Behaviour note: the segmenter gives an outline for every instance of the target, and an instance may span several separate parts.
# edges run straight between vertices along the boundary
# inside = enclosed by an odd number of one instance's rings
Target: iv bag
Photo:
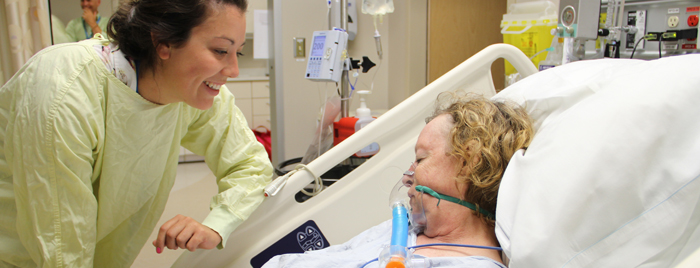
[[[384,15],[388,13],[394,13],[394,7],[393,0],[362,0],[362,13],[372,15]]]

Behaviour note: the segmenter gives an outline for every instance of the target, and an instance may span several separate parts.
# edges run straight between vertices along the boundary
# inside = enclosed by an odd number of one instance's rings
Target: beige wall
[[[427,67],[426,61],[427,27],[427,14],[428,0],[413,0],[409,1],[394,1],[395,5],[395,11],[391,16],[389,23],[389,30],[394,33],[388,43],[388,47],[392,54],[389,66],[389,86],[388,107],[390,108],[398,104],[425,86],[427,77],[426,69]]]
[[[314,0],[299,0],[295,1],[281,1],[282,39],[282,55],[275,55],[282,58],[282,81],[275,81],[276,90],[282,90],[284,99],[276,101],[283,105],[283,131],[282,135],[284,158],[277,161],[303,156],[313,139],[320,107],[325,102],[324,95],[327,90],[329,96],[336,92],[335,83],[313,82],[304,78],[307,60],[293,58],[293,38],[298,37],[306,38],[306,49],[308,57],[313,30],[327,30],[327,7],[321,2]],[[418,1],[394,1],[396,8],[395,12],[384,17],[384,22],[378,25],[383,47],[383,59],[380,65],[376,66],[367,73],[359,76],[356,89],[368,89],[374,81],[373,93],[367,97],[367,106],[376,111],[389,109],[425,85],[425,23],[426,9],[425,0]],[[355,40],[348,42],[349,55],[354,59],[359,59],[363,56],[369,56],[372,61],[379,64],[374,41],[374,29],[372,17],[364,14],[358,8],[358,33]],[[358,94],[353,94],[350,107],[351,113],[359,106]],[[413,25],[420,30],[411,29]]]

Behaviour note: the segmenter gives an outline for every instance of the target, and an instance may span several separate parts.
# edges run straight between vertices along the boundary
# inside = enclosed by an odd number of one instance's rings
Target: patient
[[[426,221],[423,228],[408,237],[408,246],[438,243],[450,243],[499,247],[494,230],[494,217],[498,190],[501,178],[511,156],[518,150],[528,147],[534,133],[529,118],[524,109],[512,103],[494,102],[474,94],[463,95],[447,92],[439,95],[434,115],[426,119],[427,124],[420,133],[415,147],[416,159],[402,179],[405,185],[411,187],[408,192],[414,209],[418,201],[422,203]],[[383,247],[391,241],[391,219],[365,231],[344,244],[302,254],[287,254],[274,257],[262,267],[358,267],[379,256]],[[496,250],[445,246],[432,246],[415,249],[414,258],[427,258],[434,267],[504,267],[500,252]],[[378,267],[378,262],[373,262],[365,267]]]

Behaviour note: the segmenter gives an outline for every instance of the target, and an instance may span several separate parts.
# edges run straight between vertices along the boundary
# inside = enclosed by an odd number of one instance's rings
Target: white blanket
[[[509,98],[523,104],[535,121],[536,135],[528,150],[513,157],[506,171],[500,188],[497,209],[497,236],[511,262],[509,267],[672,267],[700,246],[700,71],[700,55],[694,54],[649,61],[617,59],[581,61],[550,69],[528,77],[499,93],[493,98]]]
[[[329,247],[322,250],[305,252],[305,254],[288,254],[276,256],[266,263],[262,268],[287,267],[331,267],[338,268],[342,267],[353,268],[357,268],[378,257],[384,246],[390,243],[391,237],[391,219],[363,232],[345,243]],[[464,267],[483,268],[506,268],[499,263],[489,258],[483,257],[476,256],[472,257],[450,257],[428,258],[433,265],[430,267],[460,268]],[[415,246],[416,235],[409,236],[408,246]],[[366,266],[368,268],[377,268],[379,263],[375,261]],[[417,258],[425,258],[416,255]]]

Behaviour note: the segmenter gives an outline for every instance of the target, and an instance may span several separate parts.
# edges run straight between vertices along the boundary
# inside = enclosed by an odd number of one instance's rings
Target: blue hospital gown
[[[311,251],[301,254],[287,254],[275,256],[266,263],[262,268],[291,267],[340,267],[355,268],[360,267],[371,260],[378,257],[384,246],[390,242],[391,238],[391,220],[388,220],[363,232],[345,243],[328,247],[324,249],[316,251]],[[442,267],[447,268],[451,267],[498,268],[507,268],[498,262],[489,258],[480,256],[469,256],[467,257],[437,257],[429,258],[433,267]],[[416,235],[411,235],[408,242],[409,246],[415,245],[416,239]],[[367,268],[377,268],[379,262],[375,261],[364,267]],[[419,255],[414,255],[414,258],[426,258]]]

